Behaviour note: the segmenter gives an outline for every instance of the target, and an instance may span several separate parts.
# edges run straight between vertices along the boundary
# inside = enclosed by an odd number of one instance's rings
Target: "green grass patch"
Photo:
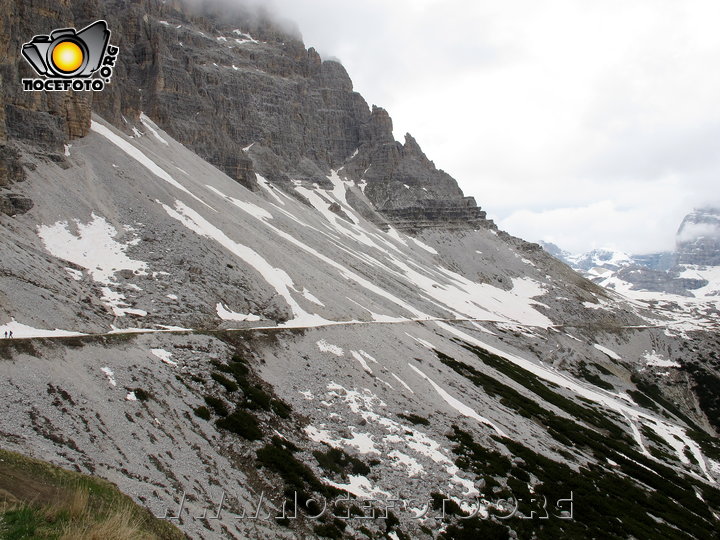
[[[638,390],[650,398],[656,403],[663,407],[664,409],[694,428],[698,426],[689,418],[676,406],[668,400],[667,400],[658,386],[641,378],[638,374],[634,373],[631,376],[631,380],[636,386]]]
[[[90,539],[95,538],[123,540],[146,539],[182,539],[186,536],[167,521],[155,518],[148,510],[139,506],[110,483],[102,479],[65,470],[42,461],[32,459],[17,453],[0,450],[0,490],[4,494],[0,506],[0,537],[6,540],[37,539]]]
[[[286,441],[278,437],[273,437],[272,441],[257,451],[257,462],[267,469],[276,473],[283,479],[285,486],[285,495],[289,503],[288,511],[292,512],[296,499],[298,504],[298,509],[311,515],[319,515],[322,511],[311,493],[317,493],[328,500],[344,492],[322,483],[310,468],[295,457],[298,448]]]
[[[246,361],[240,355],[235,354],[231,362],[224,364],[215,360],[211,363],[218,371],[211,375],[213,379],[225,387],[228,392],[233,392],[239,389],[243,392],[242,401],[238,401],[238,406],[250,410],[259,410],[273,412],[281,418],[286,419],[290,418],[292,410],[288,404],[278,398],[271,392],[266,391],[256,377],[252,377],[252,373]],[[229,379],[226,375],[231,375],[233,380]]]
[[[552,390],[533,374],[525,370],[506,359],[488,352],[483,349],[463,343],[463,347],[477,356],[482,362],[508,377],[536,395],[541,399],[540,403],[547,402],[567,413],[570,417],[584,422],[600,430],[603,436],[617,442],[617,446],[631,446],[635,443],[625,430],[609,419],[607,412],[600,412],[592,408],[583,406],[570,399]],[[573,440],[573,433],[578,424],[552,415],[545,414],[540,416],[546,422],[550,423],[552,429],[551,434],[559,433],[564,437]],[[469,365],[457,361],[440,353],[440,359],[458,372],[469,378],[476,376],[480,378],[483,374]],[[529,413],[534,414],[540,406],[536,402],[534,406],[529,404],[530,400],[515,392],[516,396],[512,403],[520,410],[525,410],[525,416]],[[597,434],[588,433],[586,428],[580,444],[585,444],[587,437],[595,438]],[[485,376],[485,380],[493,381],[498,388],[505,386],[489,376]],[[572,424],[572,429],[568,429],[567,423]],[[522,401],[529,403],[522,407]]]
[[[473,517],[462,521],[459,521],[455,524],[448,526],[445,531],[438,536],[438,540],[476,540],[480,539],[487,540],[506,540],[510,538],[507,527],[489,519],[482,519],[477,517]]]
[[[272,396],[259,386],[248,386],[243,389],[244,399],[243,406],[250,409],[260,410],[271,411]]]
[[[693,390],[697,396],[700,407],[703,411],[714,429],[720,432],[720,378],[715,374],[704,366],[693,364],[689,364],[685,366],[690,374],[694,383]]]
[[[639,390],[628,390],[627,393],[637,404],[647,409],[659,412],[660,410],[657,404],[651,399]]]
[[[209,409],[205,406],[200,406],[194,409],[194,411],[195,416],[196,416],[207,421],[209,421],[211,417],[211,414]]]
[[[608,413],[605,419],[599,411],[590,410],[532,382],[533,375],[526,376],[501,363],[495,356],[488,361],[499,367],[501,371],[553,404],[568,412],[575,411],[590,427],[536,408],[537,404],[525,406],[524,410],[540,421],[557,440],[565,439],[567,443],[593,453],[602,465],[588,465],[576,470],[564,463],[556,462],[510,439],[494,436],[495,441],[525,463],[519,467],[497,451],[487,449],[475,442],[470,434],[455,426],[450,437],[455,443],[456,466],[490,480],[486,489],[504,481],[513,495],[530,499],[527,485],[531,471],[541,484],[534,487],[536,493],[547,497],[548,501],[556,501],[574,492],[575,503],[575,520],[512,520],[512,527],[520,537],[553,538],[697,538],[712,537],[716,524],[708,506],[718,511],[720,490],[689,477],[682,476],[673,469],[647,457],[636,450],[634,442],[627,436],[614,437],[618,430]],[[439,355],[441,360],[474,383],[513,403],[521,399],[514,391],[469,366],[444,355]],[[465,538],[477,533],[470,519],[447,528],[448,538]],[[622,475],[604,465],[608,457],[618,464]],[[645,435],[657,445],[665,443],[647,431]],[[695,488],[700,490],[706,502],[701,501],[695,494]],[[505,534],[498,529],[493,534]]]
[[[319,537],[323,538],[340,539],[345,537],[344,529],[348,526],[342,519],[334,519],[328,523],[324,523],[314,526],[313,530]]]
[[[579,376],[588,382],[600,388],[607,390],[614,391],[615,389],[613,385],[603,379],[597,374],[592,372],[588,367],[587,363],[581,362],[579,365]],[[606,369],[602,368],[605,373],[610,374]],[[599,366],[595,366],[595,367],[599,369]]]
[[[281,418],[285,419],[289,419],[291,415],[292,411],[291,406],[278,398],[271,400],[271,407],[273,411]]]
[[[152,394],[151,394],[147,391],[141,388],[136,388],[132,390],[132,391],[137,399],[140,401],[147,401],[151,399],[152,398]]]
[[[457,444],[452,451],[458,456],[455,462],[456,466],[466,471],[473,472],[482,477],[492,477],[506,477],[512,468],[511,460],[506,456],[497,451],[489,450],[474,441],[472,435],[453,424],[453,434],[448,438]]]
[[[430,495],[432,508],[438,512],[444,517],[456,515],[457,516],[465,516],[466,514],[455,501],[440,493],[434,492]]]

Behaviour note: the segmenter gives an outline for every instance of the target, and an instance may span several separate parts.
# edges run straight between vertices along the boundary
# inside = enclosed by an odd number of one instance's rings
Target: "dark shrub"
[[[408,421],[416,425],[423,425],[427,426],[431,423],[425,418],[421,416],[414,414],[398,414],[399,417]]]
[[[237,409],[227,417],[219,419],[216,424],[219,428],[227,430],[236,434],[248,440],[258,440],[262,438],[262,432],[259,427],[257,419],[251,414],[245,411]]]
[[[213,396],[207,395],[204,399],[207,405],[219,416],[226,417],[229,413],[224,402],[220,399]]]
[[[229,392],[233,392],[239,389],[238,384],[219,373],[215,372],[211,374],[212,379],[219,383]]]
[[[208,408],[204,406],[201,406],[194,409],[194,413],[196,416],[205,420],[209,420],[211,416],[211,414]]]
[[[151,397],[150,393],[149,393],[143,389],[139,388],[137,388],[133,390],[134,394],[139,401],[148,401]]]

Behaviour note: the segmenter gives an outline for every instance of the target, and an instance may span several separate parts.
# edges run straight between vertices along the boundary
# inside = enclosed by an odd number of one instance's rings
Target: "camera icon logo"
[[[73,28],[54,29],[49,35],[35,35],[30,42],[23,44],[21,51],[23,56],[34,70],[45,79],[23,79],[24,90],[102,90],[105,83],[110,82],[118,53],[118,48],[109,44],[111,33],[105,20],[99,20],[78,31]],[[97,72],[101,78],[88,81],[82,79],[89,79]]]

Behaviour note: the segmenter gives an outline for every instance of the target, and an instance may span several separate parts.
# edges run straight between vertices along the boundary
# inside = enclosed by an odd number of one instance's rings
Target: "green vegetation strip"
[[[0,538],[5,540],[38,539],[80,540],[87,539],[127,540],[182,539],[186,536],[168,522],[154,517],[149,510],[139,506],[110,483],[102,479],[65,470],[47,463],[12,452],[0,450]]]
[[[487,489],[499,494],[512,495],[518,498],[531,498],[526,484],[531,474],[539,478],[539,485],[534,486],[535,495],[547,497],[549,504],[574,494],[574,520],[542,520],[512,521],[512,527],[520,537],[555,538],[709,538],[716,534],[717,522],[710,509],[720,510],[720,490],[697,479],[684,476],[634,450],[634,443],[622,430],[600,412],[588,409],[554,392],[533,376],[504,359],[478,348],[467,346],[466,348],[486,364],[530,390],[539,397],[587,423],[589,428],[569,419],[559,417],[523,395],[471,366],[439,352],[440,361],[523,415],[537,420],[561,443],[593,454],[600,464],[583,464],[574,468],[546,457],[509,438],[493,437],[498,446],[503,446],[523,465],[518,465],[500,452],[487,449],[473,440],[472,435],[455,426],[451,439],[455,442],[456,466],[483,477]],[[470,520],[457,523],[456,535],[445,538],[470,538],[474,532],[463,528],[471,527]],[[610,470],[607,458],[618,465]],[[491,534],[503,534],[496,528],[492,528]],[[507,491],[500,484],[504,480]]]

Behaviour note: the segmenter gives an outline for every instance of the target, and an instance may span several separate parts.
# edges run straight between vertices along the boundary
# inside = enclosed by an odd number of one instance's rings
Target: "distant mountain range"
[[[572,254],[551,243],[540,243],[546,251],[593,281],[605,287],[628,293],[632,296],[634,291],[660,293],[699,298],[720,296],[720,209],[710,207],[694,210],[683,219],[676,235],[676,250],[640,255],[633,255],[610,249],[596,249],[580,254]]]

